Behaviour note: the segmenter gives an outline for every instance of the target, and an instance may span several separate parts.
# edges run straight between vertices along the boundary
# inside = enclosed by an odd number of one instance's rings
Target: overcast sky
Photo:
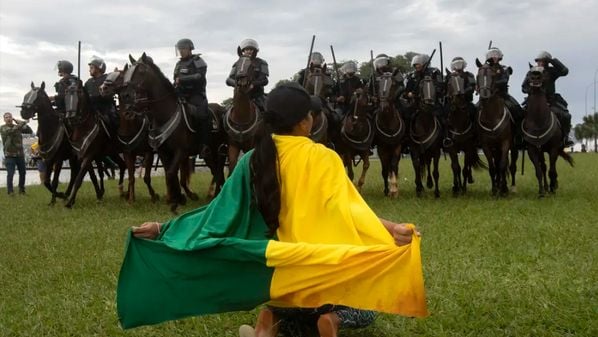
[[[58,79],[55,66],[57,60],[68,59],[77,67],[77,41],[82,41],[81,78],[88,79],[87,63],[94,54],[105,59],[109,69],[123,66],[131,53],[136,59],[145,50],[171,79],[176,59],[174,44],[182,37],[193,39],[196,53],[201,53],[208,65],[208,100],[218,102],[232,96],[232,90],[224,82],[236,57],[236,47],[242,39],[252,37],[260,43],[259,55],[270,64],[270,88],[281,79],[289,78],[305,65],[312,35],[316,34],[315,50],[323,53],[327,62],[331,63],[330,44],[334,46],[337,60],[368,61],[370,48],[377,54],[383,52],[393,56],[411,51],[429,53],[442,41],[445,67],[455,55],[464,57],[469,64],[468,69],[475,73],[475,57],[483,58],[490,40],[505,53],[503,64],[512,66],[515,71],[510,81],[512,95],[520,101],[523,97],[520,86],[530,61],[542,50],[547,50],[569,67],[570,75],[557,81],[557,89],[568,101],[574,124],[580,122],[585,113],[586,93],[588,110],[592,109],[594,98],[593,83],[598,66],[598,2],[573,0],[509,0],[491,1],[421,0],[373,2],[369,1],[236,1],[223,0],[199,1],[170,0],[166,1],[147,0],[139,3],[108,0],[96,1],[29,1],[0,0],[0,110],[16,113],[31,82],[45,81],[50,94],[54,93],[53,85]],[[432,65],[440,67],[438,51]]]

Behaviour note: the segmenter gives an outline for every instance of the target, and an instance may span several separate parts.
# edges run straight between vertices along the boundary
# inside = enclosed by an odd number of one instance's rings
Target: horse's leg
[[[432,156],[426,156],[424,151],[424,155],[426,163],[425,165],[427,172],[426,187],[429,189],[431,189],[434,185],[432,178],[431,169],[432,160]]]
[[[154,157],[154,153],[151,151],[147,151],[144,155],[142,166],[144,169],[144,175],[143,179],[148,189],[152,202],[155,202],[159,200],[159,195],[155,193],[155,191],[151,184],[151,171]],[[136,159],[133,157],[133,161]]]
[[[415,175],[416,193],[417,197],[421,197],[422,195],[423,190],[424,190],[422,182],[422,165],[425,165],[425,162],[422,161],[422,155],[417,151],[412,148],[411,157]]]
[[[517,191],[516,186],[516,181],[517,163],[519,151],[517,150],[515,146],[512,146],[511,151],[511,161],[509,166],[509,170],[511,175],[511,192],[515,192]]]
[[[399,193],[398,184],[398,165],[400,157],[401,147],[399,144],[399,146],[391,147],[389,157],[389,171],[390,195],[391,198],[397,198]]]
[[[368,151],[364,151],[360,156],[362,159],[362,170],[361,175],[358,181],[358,189],[361,191],[365,182],[365,178],[370,165],[369,157],[369,153]]]
[[[433,151],[433,176],[435,188],[434,193],[435,197],[438,198],[440,197],[439,186],[439,171],[438,166],[439,168],[440,150],[440,146]]]
[[[59,160],[55,162],[53,161],[48,162],[44,184],[51,193],[51,200],[49,205],[54,205],[57,197],[62,199],[66,198],[65,197],[64,193],[59,193],[57,190],[59,182],[59,178],[63,162]],[[53,177],[50,183],[50,177],[53,171]]]
[[[536,177],[538,182],[538,197],[542,198],[543,197],[544,197],[545,192],[543,186],[543,177],[541,165],[539,156],[538,155],[538,150],[536,147],[532,146],[528,146],[527,152],[530,160],[534,166],[535,172]]]
[[[128,204],[133,204],[135,201],[135,163],[136,157],[135,153],[131,152],[125,152],[124,155],[128,176],[128,187],[126,195]]]
[[[354,178],[353,161],[354,157],[353,155],[350,151],[346,151],[343,155],[343,161],[345,166],[347,170],[347,174],[350,181],[353,182]]]
[[[541,162],[542,168],[543,178],[543,182],[544,190],[548,192],[549,188],[547,176],[547,168],[545,158],[545,156],[542,150],[540,148],[539,150],[539,154]]]
[[[385,147],[386,146],[378,146],[378,155],[380,160],[381,166],[381,172],[384,185],[384,187],[383,192],[385,196],[389,196],[389,190],[388,181],[390,161],[388,153]]]
[[[458,155],[457,151],[454,149],[450,149],[449,154],[451,162],[451,166],[453,173],[453,189],[452,187],[453,196],[458,196],[459,193],[461,189],[461,169],[459,164]],[[463,171],[465,175],[465,168]]]
[[[73,187],[70,195],[64,207],[70,208],[74,205],[76,197],[78,191],[81,186],[83,179],[85,175],[88,171],[93,171],[92,163],[92,159],[88,157],[84,157],[82,161],[79,169],[73,183]],[[90,177],[92,173],[94,172],[90,172]]]
[[[105,192],[105,191],[102,183],[102,187],[99,186],[97,178],[93,168],[93,163],[91,160],[90,165],[90,166],[88,170],[90,178],[91,181],[94,187],[96,193],[96,197],[97,201],[101,201]]]
[[[110,157],[114,163],[118,165],[119,171],[119,177],[118,186],[119,194],[124,197],[128,195],[124,193],[124,186],[123,182],[124,182],[125,171],[127,170],[127,166],[125,162],[120,156],[118,153],[110,155]],[[134,164],[135,158],[133,155],[133,167],[134,169]],[[113,177],[115,173],[114,170],[114,166],[112,166],[113,173]]]
[[[496,179],[496,164],[494,159],[494,155],[488,145],[482,147],[482,149],[486,158],[488,162],[488,170],[491,181],[491,192],[493,196],[495,196],[497,192]]]
[[[102,160],[95,160],[96,166],[97,164],[97,168],[99,179],[99,186],[98,188],[97,181],[95,175],[95,173],[93,173],[93,162],[91,163],[89,171],[90,177],[96,191],[96,195],[100,195],[101,194],[103,196],[105,190],[104,183],[104,168]],[[92,176],[92,172],[93,174],[93,179]],[[94,181],[95,179],[95,183],[93,183]],[[101,196],[100,198],[97,199],[101,199]]]
[[[556,168],[556,162],[558,158],[559,153],[558,151],[558,147],[553,147],[549,153],[550,153],[549,157],[550,165],[549,171],[550,183],[550,187],[549,191],[552,193],[555,193],[558,187],[558,182],[557,178],[558,176]]]
[[[182,174],[186,170],[180,166],[183,161],[183,158],[186,158],[186,154],[182,151],[178,150],[173,155],[167,169],[166,174],[171,185],[170,192],[171,190],[171,195],[170,203],[172,212],[176,214],[176,209],[180,203],[180,205],[186,205],[186,197],[182,194],[178,174],[180,169]],[[181,175],[180,180],[187,180],[188,176]],[[186,166],[188,172],[188,167],[187,162],[184,162]]]
[[[229,166],[228,164],[229,169],[228,176],[230,177],[237,163],[240,152],[240,148],[235,145],[231,144],[229,144],[228,149],[228,156]]]
[[[511,147],[510,142],[503,142],[500,153],[500,165],[499,169],[500,175],[500,191],[502,197],[508,195],[509,190],[507,184],[507,175],[509,160],[509,151]]]
[[[188,198],[194,201],[199,199],[198,195],[191,190],[189,186],[190,185],[191,169],[191,165],[189,157],[185,155],[181,158],[180,167],[181,176],[180,179],[180,184]]]

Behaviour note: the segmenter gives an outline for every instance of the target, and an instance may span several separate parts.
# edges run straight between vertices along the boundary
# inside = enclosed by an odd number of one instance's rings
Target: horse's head
[[[391,96],[391,92],[395,89],[393,86],[392,73],[387,72],[379,76],[377,80],[377,84],[378,88],[377,89],[378,101],[380,102],[380,106],[381,110],[387,109],[386,108],[393,103],[389,101],[389,97]]]
[[[40,112],[40,107],[44,104],[49,107],[50,101],[45,91],[45,82],[41,83],[40,87],[36,87],[32,81],[31,83],[31,89],[24,97],[23,101],[21,105],[21,117],[24,119],[34,119],[36,113]]]
[[[241,56],[237,62],[236,75],[237,82],[236,83],[237,87],[243,90],[247,91],[253,79],[254,74],[253,67],[253,63],[251,58],[247,56]]]
[[[435,84],[431,76],[425,76],[419,83],[420,102],[427,105],[434,105],[436,102],[436,89]]]
[[[367,112],[370,106],[367,91],[361,88],[357,88],[353,93],[350,100],[350,106],[353,107],[352,115],[353,119],[358,119],[367,116]]]
[[[530,88],[530,92],[543,92],[544,90],[544,68],[539,66],[534,66],[530,68],[528,76],[528,81]]]
[[[78,124],[86,117],[85,115],[89,106],[89,100],[88,95],[85,89],[81,80],[77,79],[72,81],[65,91],[65,118],[70,121],[70,123],[74,125]]]
[[[496,92],[494,84],[494,78],[495,72],[493,68],[487,64],[482,65],[478,65],[477,83],[478,89],[479,94],[481,99],[487,99],[493,96]]]
[[[312,95],[317,96],[321,96],[322,90],[324,87],[325,78],[324,69],[317,67],[312,67],[306,76],[307,76],[306,85],[306,90]]]
[[[100,94],[103,96],[112,96],[118,93],[122,89],[124,82],[124,74],[128,68],[128,63],[123,70],[116,69],[113,72],[109,73],[99,89]]]
[[[132,66],[124,70],[123,81],[122,88],[119,95],[120,106],[126,110],[141,115],[146,113],[150,109],[151,104],[171,96],[174,97],[175,93],[173,85],[162,73],[150,57],[143,53],[139,60],[135,60],[130,56]]]

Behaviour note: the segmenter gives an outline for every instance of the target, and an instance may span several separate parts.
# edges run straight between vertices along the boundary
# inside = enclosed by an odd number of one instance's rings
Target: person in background
[[[5,124],[0,127],[0,133],[4,150],[5,162],[5,166],[7,170],[7,191],[9,195],[14,195],[13,186],[13,178],[15,171],[15,167],[19,172],[19,181],[18,186],[20,194],[25,194],[25,186],[26,168],[25,163],[22,137],[22,133],[26,128],[27,121],[19,121],[13,118],[11,112],[7,112],[3,115]]]

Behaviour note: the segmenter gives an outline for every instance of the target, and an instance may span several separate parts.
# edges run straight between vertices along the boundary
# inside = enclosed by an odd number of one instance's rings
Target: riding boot
[[[571,128],[571,116],[567,111],[563,111],[560,115],[559,117],[563,134],[563,143],[564,147],[569,147],[574,145],[574,143],[570,140],[569,135]]]

